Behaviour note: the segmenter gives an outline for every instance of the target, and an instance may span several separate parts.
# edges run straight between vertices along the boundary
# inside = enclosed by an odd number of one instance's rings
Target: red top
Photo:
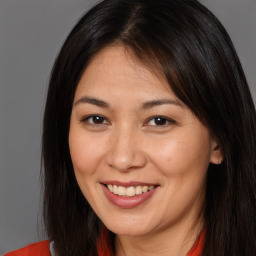
[[[205,230],[203,230],[194,245],[188,253],[187,256],[200,256],[202,252],[202,249],[204,244],[205,232],[206,234]]]
[[[21,249],[5,254],[4,256],[51,256],[49,246],[49,242],[50,241],[47,240],[29,245]],[[203,231],[194,245],[188,253],[187,256],[200,256],[201,254],[202,249],[205,235],[205,232]],[[112,256],[111,252],[102,249],[100,248],[104,248],[102,246],[98,246],[98,256]],[[103,239],[103,241],[102,245],[104,245],[107,239]]]
[[[46,241],[43,241],[29,245],[21,249],[5,254],[4,256],[51,256],[50,251],[50,244],[48,240],[44,240]]]

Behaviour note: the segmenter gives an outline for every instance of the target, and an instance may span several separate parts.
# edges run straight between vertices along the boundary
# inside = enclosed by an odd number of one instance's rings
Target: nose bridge
[[[141,146],[140,139],[140,130],[128,124],[124,124],[115,128],[111,136],[110,148],[107,159],[109,165],[118,170],[123,171],[127,171],[133,168],[143,167],[146,162],[146,159]]]

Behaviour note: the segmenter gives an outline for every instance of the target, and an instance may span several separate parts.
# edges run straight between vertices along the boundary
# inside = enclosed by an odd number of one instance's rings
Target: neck
[[[141,236],[117,236],[115,242],[116,252],[116,256],[134,256],[132,255],[149,256],[157,255],[162,256],[186,256],[197,240],[199,235],[202,231],[203,227],[202,221],[198,221],[193,227],[186,228],[186,226],[180,227],[182,226],[178,225],[167,230],[160,230],[156,232]]]

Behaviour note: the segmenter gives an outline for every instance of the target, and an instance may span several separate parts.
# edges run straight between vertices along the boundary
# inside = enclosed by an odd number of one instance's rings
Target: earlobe
[[[222,150],[219,144],[214,140],[213,140],[211,144],[211,154],[210,161],[212,164],[216,164],[218,165],[222,163],[224,157],[223,154]]]

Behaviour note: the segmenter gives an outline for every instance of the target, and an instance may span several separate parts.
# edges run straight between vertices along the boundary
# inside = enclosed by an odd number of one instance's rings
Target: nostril
[[[107,157],[107,163],[110,167],[123,172],[135,170],[139,168],[141,168],[145,166],[147,162],[146,158],[143,153],[143,152],[138,151],[128,152],[122,151],[124,152],[118,151],[120,152],[110,152],[108,156]]]

